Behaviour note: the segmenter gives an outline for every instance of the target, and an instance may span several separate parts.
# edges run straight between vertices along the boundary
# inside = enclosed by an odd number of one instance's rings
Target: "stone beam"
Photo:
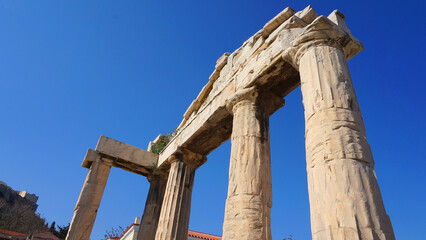
[[[101,136],[96,147],[96,150],[89,149],[83,161],[82,166],[83,167],[89,168],[99,152],[104,158],[112,159],[112,166],[119,168],[138,174],[146,176],[157,166],[158,155],[144,150],[119,141],[103,136]]]
[[[314,30],[321,32],[321,28],[315,29],[325,16],[318,16],[310,5],[304,10],[297,12],[288,7],[270,21],[254,35],[244,42],[242,46],[232,53],[227,53],[218,59],[215,69],[210,77],[208,82],[184,114],[184,118],[178,128],[178,134],[160,154],[158,161],[158,166],[169,165],[167,161],[181,146],[199,154],[206,155],[230,138],[232,129],[232,116],[226,109],[226,102],[236,91],[254,87],[261,93],[266,92],[283,98],[301,84],[297,66],[287,59],[288,52],[294,50],[294,41],[303,41],[306,32]],[[363,49],[362,44],[352,36],[344,21],[344,15],[335,10],[328,18],[338,32],[344,35],[344,39],[349,41],[342,43],[346,60],[350,59]],[[282,106],[276,104],[268,114],[272,114]],[[325,29],[323,34],[329,33]]]

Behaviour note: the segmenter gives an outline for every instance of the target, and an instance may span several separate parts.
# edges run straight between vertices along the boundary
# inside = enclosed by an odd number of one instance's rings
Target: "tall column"
[[[147,177],[150,183],[150,187],[147,198],[141,222],[137,239],[140,240],[154,240],[158,224],[159,219],[167,181],[167,175],[160,173],[154,173]]]
[[[311,216],[312,240],[332,239],[345,239],[382,240],[395,239],[390,219],[385,210],[375,173],[373,157],[367,140],[363,121],[348,68],[345,55],[351,51],[350,36],[326,19],[316,22],[317,26],[311,27],[315,30],[306,32],[299,44],[295,46],[292,56],[292,63],[299,68],[305,116],[306,157]]]
[[[270,217],[272,204],[272,194],[269,129],[269,115],[265,105],[261,100],[257,91],[253,89],[245,89],[235,94],[228,102],[228,107],[233,114],[233,127],[231,139],[232,145],[229,172],[229,177],[228,196],[226,201],[224,222],[223,225],[223,240],[229,240],[253,239],[260,240],[267,240],[271,239]]]
[[[204,163],[206,158],[197,154],[184,150],[182,152],[172,156],[170,160],[171,164],[162,206],[157,230],[155,238],[157,240],[182,240],[187,239],[189,221],[191,204],[192,189],[194,181],[195,171],[202,163]]]
[[[97,158],[91,165],[81,192],[75,208],[74,213],[66,239],[69,240],[89,240],[96,216],[108,178],[112,161],[103,158],[98,154]]]

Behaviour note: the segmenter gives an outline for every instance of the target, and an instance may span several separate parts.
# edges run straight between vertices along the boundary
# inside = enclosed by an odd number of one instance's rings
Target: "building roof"
[[[134,226],[139,226],[139,224],[135,223],[133,223],[128,227],[127,228],[119,238],[116,239],[120,239],[123,238],[130,229]]]
[[[194,237],[207,240],[221,240],[222,238],[222,237],[215,235],[204,233],[199,232],[190,230],[188,232],[188,236],[190,237]]]
[[[21,233],[9,230],[4,229],[0,229],[0,237],[1,235],[14,236],[27,236],[27,234],[23,233]]]
[[[199,232],[191,230],[188,230],[188,237],[196,238],[206,240],[220,240],[223,238],[220,236]],[[139,224],[135,223],[132,223],[123,233],[120,237],[116,238],[109,238],[104,240],[117,240],[121,239],[126,235],[128,231],[131,231],[133,226],[138,227],[139,227]],[[134,229],[133,230],[134,232]]]
[[[59,238],[50,232],[42,232],[44,233],[39,233],[33,234],[32,238],[30,239],[33,240],[60,240]]]
[[[0,239],[26,239],[29,234],[17,232],[9,230],[4,229],[0,229]],[[44,233],[39,233],[33,234],[31,239],[34,240],[60,240],[60,239],[50,232],[42,232]]]

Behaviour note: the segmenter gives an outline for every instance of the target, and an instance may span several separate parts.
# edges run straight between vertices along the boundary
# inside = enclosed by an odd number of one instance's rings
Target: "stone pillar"
[[[98,154],[97,158],[91,165],[81,192],[75,208],[74,213],[66,239],[69,240],[89,240],[90,236],[105,187],[106,185],[110,170],[112,161],[103,158]]]
[[[204,163],[206,158],[197,154],[184,150],[183,150],[179,153],[173,155],[169,161],[171,164],[165,192],[155,239],[158,240],[182,240],[187,239],[189,221],[191,204],[192,189],[194,181],[195,171],[202,163]]]
[[[299,68],[305,115],[306,158],[311,215],[312,240],[335,239],[347,239],[382,240],[395,239],[390,219],[385,210],[375,173],[373,157],[367,139],[363,121],[348,68],[345,55],[352,50],[349,49],[351,39],[334,25],[324,20],[315,31],[308,31],[300,44],[296,45],[293,54],[289,56],[294,66]]]
[[[167,181],[167,175],[160,173],[154,173],[147,177],[150,183],[150,187],[147,198],[141,222],[137,239],[140,240],[154,240],[158,224],[159,219]]]
[[[232,148],[230,161],[228,195],[226,202],[223,229],[223,240],[229,240],[253,239],[260,240],[267,240],[271,239],[271,232],[270,219],[272,203],[271,167],[270,158],[269,119],[269,114],[257,91],[253,89],[246,89],[234,94],[228,102],[227,106],[233,114],[233,127],[231,139]]]

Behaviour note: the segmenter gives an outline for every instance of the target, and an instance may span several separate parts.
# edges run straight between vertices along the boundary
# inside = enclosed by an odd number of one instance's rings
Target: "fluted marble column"
[[[226,201],[224,222],[223,227],[223,240],[247,240],[251,239],[262,240],[267,240],[271,239],[271,233],[270,218],[272,203],[271,167],[270,158],[269,121],[269,115],[259,96],[259,92],[254,89],[247,89],[237,92],[228,102],[228,107],[233,114],[233,127],[231,139],[232,148],[230,162],[228,196]]]
[[[170,160],[171,164],[162,206],[157,230],[155,238],[157,240],[183,240],[187,239],[189,221],[191,204],[192,189],[194,181],[195,171],[205,160],[206,158],[197,154],[184,150],[182,152],[172,156]]]
[[[159,219],[167,181],[167,175],[161,172],[156,172],[147,177],[150,183],[150,187],[147,198],[141,222],[137,239],[140,240],[154,240],[158,224]]]
[[[112,161],[103,158],[98,154],[97,158],[91,165],[81,192],[75,208],[74,213],[66,239],[69,240],[89,240],[96,216],[108,178]]]
[[[291,56],[293,64],[300,69],[301,87],[305,112],[306,136],[306,156],[311,215],[312,240],[337,239],[386,240],[395,239],[390,220],[385,210],[375,173],[373,157],[366,136],[364,125],[345,57],[351,52],[351,36],[323,17],[313,27],[302,36],[303,40],[295,47]]]

